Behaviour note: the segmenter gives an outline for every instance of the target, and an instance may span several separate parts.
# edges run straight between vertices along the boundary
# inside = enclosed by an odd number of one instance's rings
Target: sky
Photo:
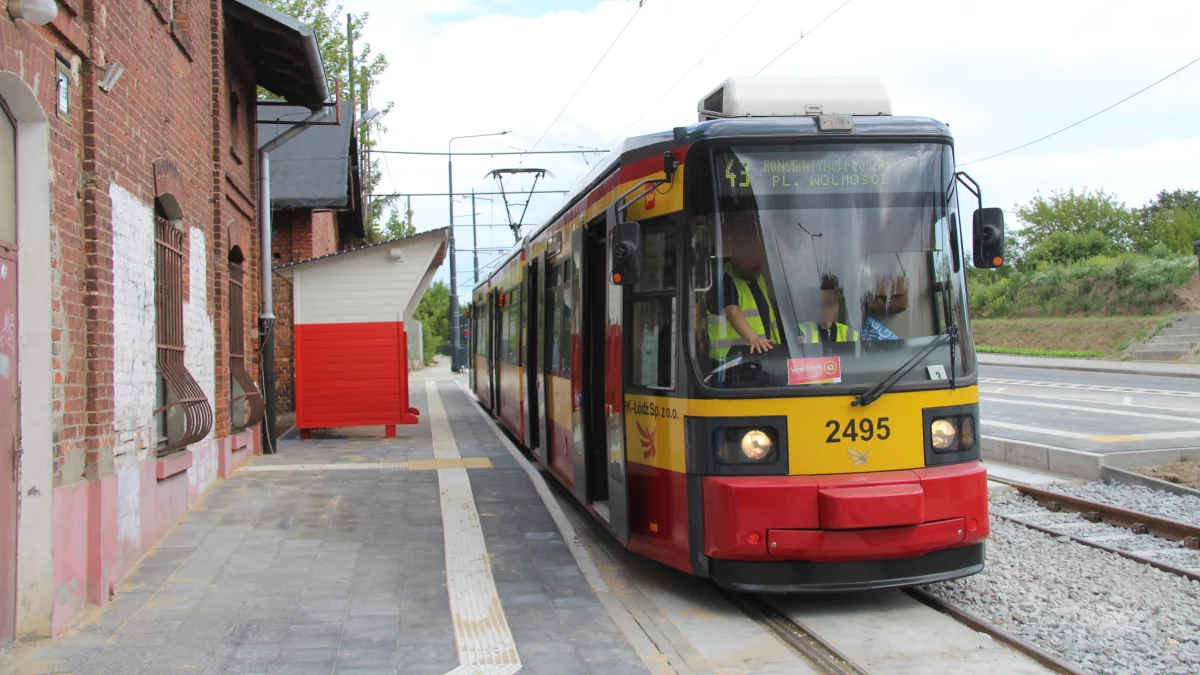
[[[1200,24],[1200,3],[1184,0],[1133,3],[1077,0],[1005,1],[860,0],[819,2],[796,0],[641,0],[569,0],[445,0],[423,3],[388,0],[343,0],[346,12],[370,14],[364,38],[391,63],[372,96],[372,104],[396,103],[379,134],[379,149],[444,152],[451,136],[511,131],[505,136],[454,141],[455,152],[526,150],[561,150],[614,147],[621,139],[696,122],[696,102],[728,77],[754,75],[770,61],[762,76],[877,76],[889,88],[894,114],[933,117],[950,125],[960,165],[1030,141],[1107,107],[1200,56],[1193,29]],[[1163,189],[1200,189],[1200,72],[1199,63],[1132,100],[1084,124],[1016,153],[963,167],[981,184],[985,205],[1006,208],[1008,226],[1018,225],[1013,208],[1038,194],[1074,188],[1105,189],[1132,206],[1143,205]],[[402,193],[447,192],[445,157],[392,156],[386,159],[381,190]],[[517,167],[521,157],[457,157],[454,162],[454,191],[496,191],[490,169]],[[538,189],[570,190],[598,156],[547,155],[528,157],[520,166],[549,169],[555,176],[538,183]],[[446,197],[412,197],[415,224],[420,231],[445,226],[449,217]],[[559,207],[562,195],[534,195],[524,222],[539,225]],[[471,249],[470,202],[457,202],[455,208],[458,247]],[[477,201],[478,223],[507,224],[503,200]],[[479,247],[500,248],[514,244],[507,227],[480,227]],[[464,252],[459,259],[459,293],[466,296],[473,285],[472,256]],[[580,84],[611,44],[611,50],[580,90]],[[508,189],[529,189],[529,180],[512,180]],[[483,252],[483,265],[498,254]],[[447,281],[448,265],[436,277]]]

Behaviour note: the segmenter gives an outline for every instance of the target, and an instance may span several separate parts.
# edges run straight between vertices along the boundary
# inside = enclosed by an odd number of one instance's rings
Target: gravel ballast
[[[1168,519],[1200,526],[1200,499],[1190,496],[1173,494],[1141,486],[1116,483],[1106,484],[1099,481],[1077,486],[1057,484],[1044,486],[1047,489],[1076,497],[1153,515]]]
[[[992,516],[985,571],[969,578],[927,586],[930,591],[1094,674],[1160,674],[1184,675],[1200,672],[1200,583],[1119,556],[1056,537]],[[1029,512],[1038,507],[1026,497],[1011,495],[993,500],[994,512]]]

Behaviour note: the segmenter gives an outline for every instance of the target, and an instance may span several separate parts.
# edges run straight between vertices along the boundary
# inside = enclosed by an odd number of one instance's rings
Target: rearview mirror
[[[979,208],[973,214],[973,239],[974,267],[982,269],[992,269],[1000,267],[1004,260],[1004,214],[1002,208]]]
[[[611,232],[611,282],[616,285],[627,285],[636,284],[640,279],[642,264],[640,252],[642,242],[640,222],[618,222]]]

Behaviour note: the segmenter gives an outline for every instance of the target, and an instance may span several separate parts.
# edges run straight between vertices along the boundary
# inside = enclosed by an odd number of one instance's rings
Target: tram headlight
[[[741,442],[741,453],[748,459],[752,461],[758,461],[763,459],[769,454],[773,446],[773,440],[764,432],[760,430],[750,430],[743,435]]]
[[[974,415],[962,415],[942,417],[933,420],[930,425],[930,442],[935,453],[951,453],[968,451],[974,448],[977,441],[976,425]]]
[[[778,432],[773,428],[724,427],[715,429],[713,433],[714,452],[717,463],[722,465],[755,464],[768,464],[777,461],[779,454]]]
[[[956,446],[958,433],[956,426],[952,418],[941,418],[933,421],[930,428],[932,446],[937,451],[946,451],[951,450]]]

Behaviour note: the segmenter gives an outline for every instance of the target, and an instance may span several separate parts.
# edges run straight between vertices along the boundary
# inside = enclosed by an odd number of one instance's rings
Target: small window
[[[245,272],[242,264],[244,260],[240,248],[234,247],[229,254],[229,312],[230,409],[232,430],[237,431],[257,425],[264,417],[264,400],[246,365],[246,350],[244,296],[244,284]]]
[[[56,57],[56,111],[59,118],[67,122],[71,122],[71,92],[72,74],[71,69],[66,60],[61,57]]]
[[[157,217],[155,227],[156,260],[155,273],[155,294],[157,349],[157,367],[159,378],[158,406],[154,413],[157,419],[156,427],[160,435],[158,451],[162,455],[184,448],[203,439],[211,431],[213,424],[213,410],[203,391],[185,365],[183,306],[185,243],[183,231],[165,218]]]
[[[657,297],[635,302],[633,307],[632,358],[631,385],[654,389],[672,389],[674,373],[674,345],[676,341],[676,302],[674,297]]]
[[[642,276],[632,291],[636,294],[674,288],[676,284],[676,231],[663,224],[656,227],[651,226],[644,228],[642,247],[644,251]]]
[[[629,386],[663,390],[674,390],[675,348],[678,334],[676,293],[678,265],[678,213],[647,221],[643,223],[643,268],[642,277],[632,290],[631,302],[632,306],[629,349],[632,357],[629,361]]]

